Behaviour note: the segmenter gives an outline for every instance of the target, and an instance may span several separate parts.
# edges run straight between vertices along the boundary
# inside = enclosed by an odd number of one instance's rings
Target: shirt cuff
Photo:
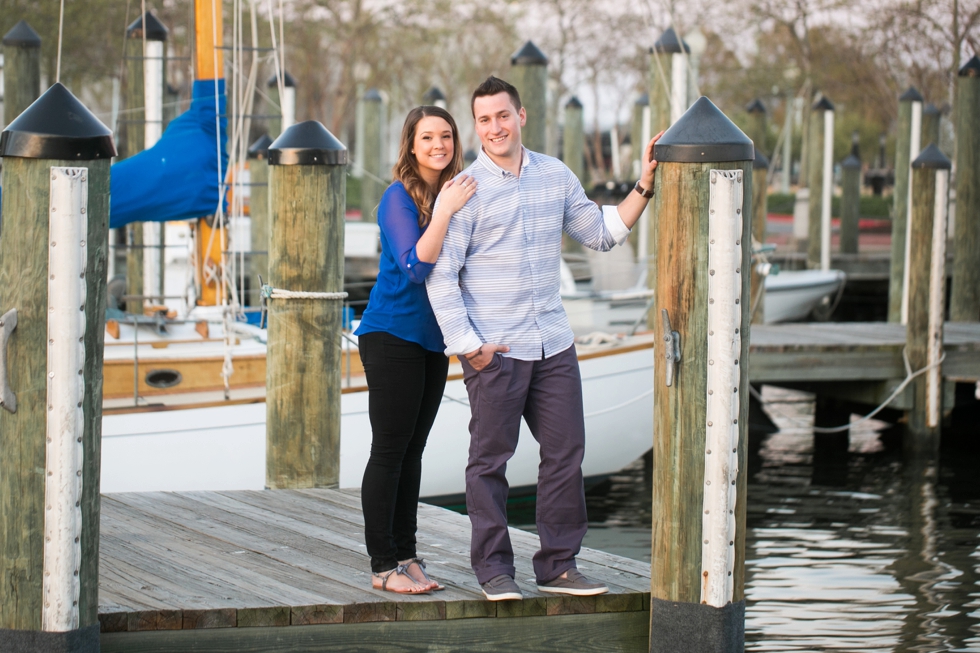
[[[409,278],[413,283],[420,284],[424,283],[427,277],[434,267],[433,263],[424,262],[419,260],[417,254],[416,249],[413,247],[406,257],[406,267],[405,272]]]
[[[622,220],[617,207],[612,205],[606,205],[602,207],[603,219],[605,225],[610,234],[618,245],[622,245],[627,239],[631,232]]]
[[[471,331],[463,336],[464,337],[457,341],[449,343],[447,338],[447,346],[445,353],[447,357],[455,355],[460,358],[464,355],[477,350],[485,343],[477,336],[475,332]]]

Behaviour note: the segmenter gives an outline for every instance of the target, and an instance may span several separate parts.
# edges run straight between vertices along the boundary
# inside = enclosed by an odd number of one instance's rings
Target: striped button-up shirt
[[[465,171],[479,182],[475,195],[452,217],[438,261],[426,281],[429,299],[445,339],[447,355],[471,353],[487,342],[510,346],[507,356],[522,360],[538,360],[562,352],[573,344],[573,335],[560,298],[560,261],[563,230],[587,247],[604,252],[625,241],[630,232],[613,206],[599,207],[587,197],[581,185],[570,169],[557,159],[524,149],[519,177],[499,167],[481,150],[476,161]]]

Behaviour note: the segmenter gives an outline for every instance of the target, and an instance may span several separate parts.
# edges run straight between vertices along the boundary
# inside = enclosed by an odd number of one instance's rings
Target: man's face
[[[521,148],[521,128],[526,122],[526,113],[524,108],[516,109],[508,93],[502,92],[495,95],[475,98],[473,107],[477,133],[484,149],[492,158],[511,158],[520,156]]]

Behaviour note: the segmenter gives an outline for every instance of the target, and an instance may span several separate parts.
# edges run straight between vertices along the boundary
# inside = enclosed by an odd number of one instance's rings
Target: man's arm
[[[623,201],[617,207],[619,215],[626,227],[631,230],[650,201],[639,193],[631,191]],[[660,131],[645,147],[641,160],[642,167],[639,185],[648,192],[652,192],[654,188],[654,174],[658,164],[653,158],[653,151],[654,145],[662,135],[664,131]]]

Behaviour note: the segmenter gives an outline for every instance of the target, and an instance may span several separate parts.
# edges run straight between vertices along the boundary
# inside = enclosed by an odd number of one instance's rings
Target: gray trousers
[[[550,582],[575,565],[575,560],[588,527],[581,464],[583,459],[585,435],[581,379],[575,350],[574,346],[547,359],[536,361],[523,361],[496,355],[488,366],[477,372],[464,361],[464,377],[471,408],[469,461],[466,470],[466,504],[472,527],[471,564],[481,585],[499,574],[515,575],[513,548],[508,534],[506,504],[509,487],[505,476],[507,463],[517,447],[522,416],[541,448],[537,489],[536,519],[541,549],[532,557],[536,580],[540,583]]]

